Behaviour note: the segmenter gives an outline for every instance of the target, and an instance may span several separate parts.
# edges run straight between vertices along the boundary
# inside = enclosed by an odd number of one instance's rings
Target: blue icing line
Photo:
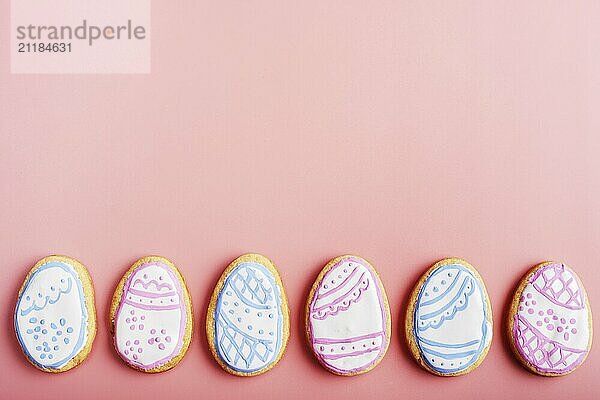
[[[468,306],[468,299],[470,295],[472,295],[475,289],[474,284],[468,292],[463,292],[464,289],[468,284],[474,280],[466,276],[457,295],[441,309],[419,317],[420,320],[427,320],[444,313],[448,308],[452,307],[452,312],[448,315],[441,315],[437,323],[428,322],[426,325],[419,325],[419,331],[424,331],[431,327],[435,329],[439,328],[445,320],[452,320],[458,312],[465,310]],[[455,306],[456,302],[464,295],[464,302],[462,306]]]
[[[460,358],[471,357],[468,361],[454,368],[442,368],[438,366],[434,366],[427,357],[423,357],[428,366],[435,371],[442,373],[452,373],[465,370],[478,360],[485,347],[487,342],[488,328],[487,324],[488,318],[487,306],[484,294],[479,280],[475,278],[469,269],[459,264],[453,264],[440,267],[430,276],[422,286],[417,297],[417,306],[414,314],[413,329],[413,334],[417,340],[417,344],[422,354],[428,353],[449,360]],[[454,308],[452,314],[448,319],[452,319],[459,312],[465,309],[469,305],[468,298],[474,292],[475,285],[482,299],[483,307],[483,320],[481,330],[482,334],[480,339],[460,344],[447,344],[426,339],[421,337],[418,322],[420,318],[418,309],[422,306],[421,299],[428,282],[435,276],[449,269],[457,269],[468,274],[471,282],[476,282],[469,294],[465,296],[465,305],[462,307]],[[435,346],[447,349],[456,349],[465,348],[477,344],[479,341],[479,345],[477,349],[458,353],[444,353],[436,351],[424,346],[425,345]],[[442,315],[442,319],[438,325],[429,327],[436,329],[440,327],[444,319]],[[432,301],[426,303],[433,304],[444,296],[442,295]],[[458,295],[464,295],[462,287]],[[459,296],[454,298],[450,304],[457,300]],[[431,314],[439,314],[439,311]],[[465,285],[467,278],[462,284]]]
[[[277,356],[281,348],[282,316],[280,304],[280,290],[270,270],[260,263],[252,262],[244,262],[236,266],[226,279],[217,300],[214,317],[215,325],[215,347],[218,355],[229,367],[238,372],[251,373],[262,369],[269,365]],[[231,295],[233,290],[243,303],[256,309],[272,309],[266,303],[274,297],[277,308],[277,337],[275,341],[275,348],[272,348],[273,340],[266,340],[253,337],[238,329],[231,321],[222,310],[224,293]],[[257,294],[251,291],[252,300],[248,299],[234,284],[234,279],[242,279],[239,272],[245,268],[248,274],[254,274],[255,270],[261,271],[266,277],[271,288],[261,287],[265,292],[265,298],[261,299]],[[223,340],[224,335],[230,342],[230,347],[234,339],[227,332],[227,327],[249,342],[244,342],[247,346],[251,346],[251,351],[247,359],[242,356],[241,349],[236,348],[236,353],[233,360],[225,350]],[[256,355],[262,362],[262,366],[254,368],[248,368]],[[237,366],[241,357],[247,368]],[[264,346],[264,354],[257,350],[258,346]]]
[[[24,316],[33,311],[38,311],[42,310],[49,304],[54,304],[59,301],[62,294],[67,294],[71,291],[72,287],[72,282],[70,277],[67,282],[67,286],[66,290],[60,289],[55,299],[51,299],[50,296],[46,296],[43,306],[36,306],[35,300],[29,308],[25,310],[21,310],[21,315]],[[46,322],[42,319],[39,323],[43,325]],[[35,275],[43,269],[41,268],[33,275]],[[24,289],[23,292],[24,293],[26,289]]]
[[[77,284],[75,285],[78,290],[79,298],[82,311],[82,320],[78,340],[71,353],[62,359],[46,364],[38,362],[34,358],[25,344],[21,332],[18,319],[18,312],[15,312],[14,317],[15,328],[18,340],[26,356],[35,364],[42,368],[51,369],[57,369],[75,356],[81,350],[85,336],[85,330],[88,317],[82,284],[77,274],[70,265],[61,261],[51,261],[41,266],[30,276],[23,289],[22,293],[26,293],[27,289],[37,274],[44,270],[52,268],[59,268],[71,275]],[[72,288],[71,278],[69,278],[68,290],[63,292],[60,288],[58,298],[51,302],[47,296],[44,306],[35,309],[38,311],[44,308],[48,303],[53,304],[59,300],[61,294],[68,294]],[[20,296],[17,303],[16,310],[19,310],[23,296]],[[41,360],[47,358],[43,352],[40,356]],[[22,317],[31,311],[31,306],[26,313],[21,313]],[[48,359],[53,359],[53,356],[49,354]],[[34,335],[34,339],[38,340],[38,335]],[[65,344],[70,341],[65,337]],[[61,322],[65,319],[61,317]],[[34,303],[32,307],[35,307],[35,301]]]

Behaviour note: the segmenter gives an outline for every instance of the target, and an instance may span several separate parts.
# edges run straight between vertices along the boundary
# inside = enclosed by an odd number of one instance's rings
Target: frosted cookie
[[[37,262],[27,275],[19,291],[14,320],[16,335],[21,347],[29,362],[40,370],[56,373],[66,371],[75,367],[85,360],[90,352],[96,333],[96,316],[92,281],[85,267],[77,260],[64,256],[49,256]]]
[[[424,369],[439,376],[456,376],[466,374],[478,367],[485,357],[491,344],[492,334],[492,310],[483,280],[474,267],[464,260],[456,258],[447,258],[436,263],[420,278],[412,292],[409,302],[405,323],[405,331],[407,344],[413,356]]]
[[[212,354],[223,369],[232,374],[240,376],[254,376],[266,372],[275,366],[281,358],[286,348],[289,336],[289,309],[283,284],[276,267],[268,258],[258,254],[245,254],[234,260],[225,270],[216,284],[208,309],[206,321],[207,337]]]
[[[564,264],[553,262],[543,262],[527,272],[519,284],[513,298],[507,317],[508,336],[514,353],[525,367],[536,374],[547,376],[562,376],[570,373],[583,363],[589,352],[592,341],[592,315],[586,292],[580,280],[573,270]]]
[[[374,368],[384,357],[390,342],[391,332],[391,320],[389,306],[383,285],[375,269],[365,260],[357,256],[345,255],[331,260],[318,275],[311,289],[307,300],[305,313],[306,333],[309,344],[319,362],[329,371],[338,375],[349,376],[365,373]]]
[[[149,373],[163,372],[176,366],[185,355],[191,342],[193,321],[191,299],[183,277],[175,265],[167,259],[159,256],[148,256],[137,261],[125,274],[115,290],[110,310],[110,319],[115,349],[125,363],[135,369]]]

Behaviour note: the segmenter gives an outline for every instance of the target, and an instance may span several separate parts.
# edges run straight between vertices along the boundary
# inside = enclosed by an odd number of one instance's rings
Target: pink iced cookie
[[[573,270],[564,264],[552,262],[545,262],[537,266],[527,273],[516,291],[508,317],[508,327],[513,349],[524,365],[533,372],[541,375],[552,376],[568,374],[582,364],[589,352],[592,340],[592,322],[591,311],[583,285]]]
[[[176,267],[169,261],[161,257],[152,256],[141,259],[126,273],[116,290],[111,309],[111,320],[113,325],[114,345],[119,355],[128,365],[145,372],[160,372],[174,367],[186,352],[190,342],[192,321],[190,297],[182,277]]]

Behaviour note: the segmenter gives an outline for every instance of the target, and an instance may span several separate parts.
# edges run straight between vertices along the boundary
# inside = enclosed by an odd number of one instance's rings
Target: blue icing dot
[[[43,319],[41,319],[40,322],[41,325],[44,325],[45,324],[45,320]]]
[[[37,325],[34,329],[35,332],[40,332],[41,328],[38,326]]]
[[[62,335],[62,331],[60,330],[59,329],[56,333],[57,336],[61,336]]]
[[[37,322],[37,318],[33,317],[29,319],[30,324],[31,323],[35,323]]]
[[[43,329],[42,332],[42,334],[47,334],[47,330],[45,329]]]
[[[40,356],[41,359],[45,359],[46,355],[47,354],[42,353]]]
[[[474,275],[468,267],[458,264],[440,266],[426,279],[421,288],[417,298],[414,316],[414,335],[423,358],[430,368],[439,373],[448,374],[464,371],[476,362],[491,340],[491,332],[488,322],[481,324],[481,320],[488,321],[486,299],[482,284]],[[454,279],[441,280],[442,285],[446,285],[440,291],[438,287],[433,287],[433,292],[440,292],[428,299],[426,291],[438,277],[443,275]],[[462,315],[465,310],[469,310],[469,315],[480,312],[481,318],[474,318],[479,322],[469,325]],[[446,321],[457,320],[451,327],[459,326],[463,331],[458,333],[449,329]]]
[[[26,332],[28,334],[32,334],[33,332],[33,330],[31,329],[27,329]]]
[[[67,344],[69,343],[69,339],[68,338],[64,338],[64,343]]]
[[[36,346],[36,350],[41,351],[42,349],[42,347],[40,346]]]
[[[58,327],[53,323],[51,323],[51,327],[52,329],[56,329]]]
[[[53,347],[54,351],[58,351],[59,350],[59,346],[57,345]]]
[[[66,322],[65,318],[61,318],[59,321],[60,325],[63,326],[64,326]]]
[[[53,359],[54,356],[51,354],[49,354],[48,357],[48,359]]]
[[[58,340],[56,336],[53,336],[51,340],[53,341],[51,342],[56,342]]]
[[[73,332],[73,328],[72,327],[68,327],[66,331],[68,332],[66,333],[72,333]]]
[[[36,341],[39,337],[38,335],[34,335],[33,337]]]

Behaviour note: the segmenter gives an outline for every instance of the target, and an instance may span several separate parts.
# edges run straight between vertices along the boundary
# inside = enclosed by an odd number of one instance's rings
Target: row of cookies
[[[321,271],[309,293],[305,309],[306,338],[319,362],[332,373],[348,376],[364,373],[374,368],[384,357],[391,339],[391,320],[389,304],[381,279],[372,265],[361,257],[345,255],[331,260]],[[411,293],[405,320],[405,338],[412,355],[424,369],[439,376],[454,376],[468,373],[482,362],[490,348],[493,331],[492,308],[483,280],[475,268],[463,259],[447,258],[433,265],[419,280]],[[234,375],[251,376],[263,373],[274,367],[283,355],[290,335],[289,309],[284,287],[276,266],[267,258],[258,254],[247,254],[239,257],[227,267],[215,287],[207,312],[206,331],[211,352],[222,368]],[[591,311],[584,287],[572,269],[561,263],[543,262],[527,272],[516,289],[506,320],[507,333],[515,355],[524,366],[538,375],[557,376],[568,374],[583,363],[591,347],[592,331]],[[159,372],[171,369],[184,357],[192,338],[193,320],[191,300],[184,278],[174,264],[163,257],[149,256],[138,260],[123,276],[116,288],[110,308],[110,326],[116,353],[131,367],[144,372]],[[49,256],[39,261],[27,275],[18,295],[14,319],[16,336],[28,361],[41,370],[54,373],[66,371],[80,364],[90,352],[96,332],[96,315],[92,282],[86,268],[75,259],[64,256]]]

